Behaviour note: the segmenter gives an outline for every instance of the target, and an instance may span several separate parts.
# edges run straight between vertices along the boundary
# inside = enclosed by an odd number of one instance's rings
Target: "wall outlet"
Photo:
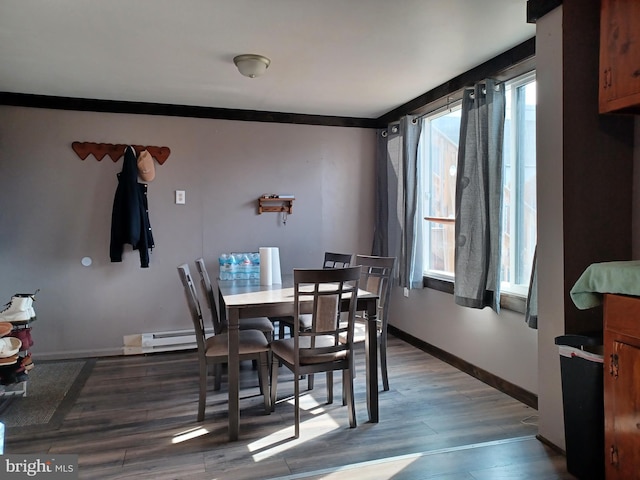
[[[176,190],[175,193],[175,203],[178,204],[185,204],[186,202],[185,195],[185,191],[183,190]]]
[[[404,295],[405,297],[409,297],[409,289],[406,287],[404,287]]]

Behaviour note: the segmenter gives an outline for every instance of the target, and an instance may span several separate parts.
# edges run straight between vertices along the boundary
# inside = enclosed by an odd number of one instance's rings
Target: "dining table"
[[[228,324],[228,403],[229,441],[238,440],[240,426],[239,365],[239,320],[242,318],[294,316],[294,298],[293,275],[282,275],[282,284],[261,285],[259,279],[220,280],[218,284],[219,302],[221,319]],[[379,422],[378,393],[378,359],[377,312],[378,294],[359,289],[356,310],[366,312],[366,336],[365,340],[367,408],[370,422],[375,423]],[[348,310],[348,302],[343,302],[341,309]]]

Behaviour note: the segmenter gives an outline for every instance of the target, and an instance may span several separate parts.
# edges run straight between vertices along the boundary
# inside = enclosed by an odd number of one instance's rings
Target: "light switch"
[[[176,190],[175,193],[175,203],[178,204],[184,204],[186,203],[185,198],[185,191],[183,190]]]

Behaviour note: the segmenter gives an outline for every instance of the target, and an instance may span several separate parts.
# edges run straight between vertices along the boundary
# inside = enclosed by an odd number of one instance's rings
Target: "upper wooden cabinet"
[[[601,0],[600,43],[600,54],[599,109],[600,113],[614,112],[627,113],[640,113],[640,0]]]

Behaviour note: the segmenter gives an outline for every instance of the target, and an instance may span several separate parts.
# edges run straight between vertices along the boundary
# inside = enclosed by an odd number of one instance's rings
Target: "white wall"
[[[6,303],[14,293],[32,292],[39,288],[35,306],[38,319],[34,324],[34,357],[44,358],[120,354],[124,335],[192,327],[175,266],[203,255],[214,274],[219,253],[233,251],[256,251],[260,245],[280,246],[283,271],[320,264],[324,250],[369,253],[372,245],[374,188],[374,131],[366,129],[50,110],[0,106],[0,295]],[[83,161],[70,149],[73,141],[128,143],[170,147],[171,155],[163,166],[156,165],[156,178],[149,186],[150,218],[156,244],[148,269],[141,269],[138,254],[126,248],[123,263],[109,263],[109,240],[113,199],[122,162],[114,163],[107,157],[98,163],[92,155]],[[296,194],[293,211],[284,226],[278,213],[257,214],[257,197],[268,192]],[[186,205],[174,205],[174,190],[186,190]],[[93,257],[93,266],[84,268],[79,261],[85,256]]]
[[[537,96],[537,162],[538,242],[538,324],[539,328],[538,347],[538,387],[539,435],[564,449],[564,435],[561,385],[558,349],[554,342],[555,337],[564,334],[563,208],[563,173],[562,44],[562,8],[558,7],[537,21],[536,38]]]

